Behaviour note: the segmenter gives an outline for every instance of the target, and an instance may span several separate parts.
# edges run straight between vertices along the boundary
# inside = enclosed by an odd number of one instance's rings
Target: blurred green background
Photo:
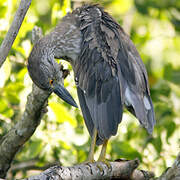
[[[93,0],[88,2],[98,3],[118,21],[129,35],[135,44],[146,66],[148,72],[152,99],[154,104],[157,123],[153,134],[153,138],[149,137],[145,130],[139,126],[138,121],[126,111],[123,116],[123,121],[119,127],[118,134],[112,138],[108,146],[107,153],[107,158],[110,160],[121,158],[133,159],[137,157],[141,160],[141,169],[154,171],[157,176],[161,174],[167,167],[172,165],[173,161],[180,149],[180,48],[180,0],[100,0],[102,1]],[[66,104],[53,94],[49,99],[48,113],[44,117],[36,131],[29,141],[20,150],[17,154],[13,162],[12,167],[8,175],[9,179],[16,178],[20,178],[39,173],[39,170],[58,162],[64,166],[71,165],[84,161],[87,157],[90,143],[90,139],[82,117],[81,111]],[[24,110],[27,96],[31,89],[32,82],[28,75],[26,65],[28,56],[32,48],[31,35],[31,31],[35,25],[40,26],[46,35],[66,13],[79,6],[84,2],[77,0],[72,1],[68,0],[32,0],[32,3],[7,59],[0,70],[0,138],[18,121]],[[0,0],[0,43],[3,40],[11,23],[18,6],[20,0]],[[78,103],[75,85],[73,79],[73,73],[72,71],[65,81],[65,85]],[[65,67],[71,69],[70,65],[61,60]],[[96,158],[99,153],[98,147],[96,153]]]

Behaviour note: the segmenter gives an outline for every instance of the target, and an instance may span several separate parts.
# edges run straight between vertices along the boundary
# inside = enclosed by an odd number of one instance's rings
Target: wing
[[[125,104],[128,110],[136,116],[139,121],[147,130],[150,134],[152,133],[155,123],[155,119],[154,110],[151,98],[150,97],[150,92],[148,82],[147,72],[138,52],[137,51],[134,45],[127,35],[120,29],[118,34],[119,36],[119,44],[121,44],[121,49],[119,49],[118,55],[117,57],[122,74],[122,78],[124,79],[124,83],[126,87],[125,90],[124,94],[125,98]]]
[[[82,36],[81,48],[81,52],[79,58],[73,67],[75,74],[75,80],[77,84],[78,88],[78,94],[81,107],[84,118],[88,129],[91,136],[94,125],[97,128],[99,141],[98,140],[97,144],[101,144],[104,139],[109,139],[109,137],[117,133],[118,124],[121,122],[123,109],[123,104],[121,98],[121,93],[120,82],[118,76],[118,72],[116,64],[111,54],[110,49],[107,45],[105,37],[102,33],[101,25],[102,21],[101,16],[101,11],[94,6],[85,11],[81,12],[81,17],[80,28]]]
[[[86,124],[91,134],[92,134],[92,123],[98,130],[98,135],[100,140],[107,139],[112,135],[116,134],[118,125],[122,119],[123,103],[130,112],[134,114],[143,126],[147,129],[151,134],[155,123],[154,112],[149,90],[147,74],[143,63],[135,47],[129,38],[124,32],[122,28],[105,12],[100,8],[96,6],[85,6],[79,10],[80,16],[80,20],[78,22],[82,37],[81,48],[81,52],[79,58],[74,65],[75,79],[81,92],[78,92],[80,103]],[[90,122],[89,116],[91,116],[91,123],[87,124]]]
[[[122,28],[104,11],[102,16],[103,22],[101,25],[102,32],[106,35],[106,41],[109,47],[113,57],[116,61],[118,72],[118,78],[120,82],[121,91],[122,95],[121,96],[123,102],[129,111],[135,115],[139,121],[147,130],[151,134],[153,130],[155,123],[155,118],[153,105],[150,96],[147,73],[144,65],[134,45],[130,39],[128,35],[126,35]]]
[[[119,81],[117,75],[113,76],[110,67],[107,63],[103,61],[102,57],[100,55],[96,56],[101,58],[96,59],[97,63],[90,63],[92,59],[87,57],[85,53],[83,58],[86,58],[86,63],[80,66],[76,72],[75,76],[78,80],[78,95],[81,107],[85,122],[90,134],[92,135],[94,125],[98,131],[98,136],[100,140],[98,144],[100,144],[105,139],[109,139],[109,137],[116,134],[118,126],[122,118],[122,103],[120,94],[120,90]],[[94,48],[92,55],[99,54],[99,52]],[[84,67],[89,63],[88,70]]]
[[[125,87],[125,90],[123,95],[125,98],[125,102],[124,100],[125,105],[129,111],[135,115],[139,121],[147,130],[151,135],[155,124],[155,118],[153,105],[151,100],[147,74],[145,67],[140,57],[140,56],[131,40],[129,38],[123,31],[123,30],[119,28],[118,31],[120,33],[116,33],[117,37],[118,41],[119,39],[120,48],[118,52],[117,58],[122,77],[121,78]]]

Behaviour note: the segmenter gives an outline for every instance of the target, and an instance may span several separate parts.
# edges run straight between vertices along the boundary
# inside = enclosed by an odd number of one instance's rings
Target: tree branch
[[[13,165],[13,163],[8,173],[14,173],[20,171],[36,170],[40,170],[44,171],[49,168],[53,166],[61,165],[60,164],[60,162],[59,161],[53,162],[51,162],[44,165],[46,166],[39,166],[37,165],[39,161],[39,159],[36,159],[32,160],[21,162],[18,163]]]
[[[76,165],[72,167],[55,166],[50,168],[43,172],[39,175],[30,177],[24,180],[36,180],[34,179],[43,180],[51,179],[62,180],[60,179],[67,180],[83,180],[104,179],[109,179],[130,180],[147,180],[155,176],[152,172],[141,171],[136,169],[139,165],[139,161],[136,159],[137,160],[133,160],[127,161],[121,160],[114,162],[110,162],[111,168],[110,168],[105,164],[101,162],[99,162],[84,164]]]
[[[180,180],[180,151],[179,153],[174,163],[173,163],[172,167],[168,168],[157,180]]]
[[[15,15],[12,23],[0,47],[0,68],[6,59],[14,41],[18,33],[25,16],[30,5],[32,0],[21,0],[19,7]]]
[[[139,166],[139,161],[137,159],[128,161],[126,160],[118,160],[114,162],[110,162],[111,168],[108,168],[106,164],[99,162],[84,164],[76,165],[72,167],[55,166],[48,169],[38,175],[30,177],[24,180],[46,180],[51,179],[62,180],[60,179],[67,180],[90,180],[97,179],[95,180],[106,179],[133,180],[180,180],[180,151],[175,161],[172,166],[173,167],[168,168],[159,178],[154,178],[154,173],[146,171],[135,169]]]
[[[46,105],[44,105],[48,98],[50,94],[49,92],[46,92],[40,89],[36,86],[33,83],[33,88],[31,93],[28,96],[27,101],[26,108],[23,115],[22,116],[21,120],[17,122],[13,128],[9,130],[9,131],[0,141],[0,178],[4,178],[16,153],[22,146],[32,135],[36,129],[39,124],[43,114],[46,112],[45,109]]]
[[[47,110],[46,109],[48,97],[52,93],[39,89],[34,83],[32,87],[32,92],[28,95],[27,100],[26,107],[24,112],[20,120],[9,131],[5,136],[0,139],[0,178],[4,178],[5,177],[7,172],[16,153],[23,145],[32,135],[38,126],[43,115]],[[37,41],[42,35],[41,30],[36,27],[37,28],[33,30],[33,42]],[[62,77],[59,78],[63,79]]]

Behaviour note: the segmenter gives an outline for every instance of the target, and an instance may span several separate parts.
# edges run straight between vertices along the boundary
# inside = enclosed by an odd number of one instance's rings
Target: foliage
[[[179,99],[180,95],[180,31],[180,1],[176,0],[102,0],[100,1],[94,0],[93,3],[99,3],[120,23],[136,45],[146,66],[148,72],[152,98],[155,109],[157,123],[152,137],[149,136],[144,129],[140,127],[137,121],[134,117],[126,112],[123,117],[123,122],[120,124],[118,134],[110,140],[108,147],[108,159],[124,158],[131,159],[138,157],[142,162],[142,167],[154,171],[158,175],[168,166],[170,166],[178,151],[180,123],[180,103]],[[32,0],[31,6],[21,28],[6,62],[0,70],[0,138],[17,122],[23,111],[25,106],[27,94],[31,91],[31,82],[26,69],[27,58],[32,47],[31,38],[31,31],[36,24],[43,29],[44,33],[48,33],[65,14],[71,10],[71,6],[76,6],[77,1],[71,2],[68,0],[45,0]],[[90,143],[90,139],[83,122],[81,111],[73,108],[63,102],[54,95],[49,98],[49,110],[29,142],[19,151],[14,160],[13,166],[23,162],[27,162],[33,159],[37,163],[33,166],[44,166],[49,163],[59,161],[64,165],[69,165],[84,161],[86,159]],[[19,0],[0,0],[0,43],[3,40],[17,8]],[[66,86],[78,102],[73,79],[73,75],[71,71],[71,75],[64,81]],[[19,171],[8,174],[10,178],[14,177],[19,178],[36,173],[33,171]],[[65,61],[61,62],[67,67],[71,68]],[[100,151],[97,147],[96,157]]]

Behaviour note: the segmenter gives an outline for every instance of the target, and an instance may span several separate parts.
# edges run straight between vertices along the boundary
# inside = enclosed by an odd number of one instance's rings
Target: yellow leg
[[[99,157],[98,160],[98,161],[102,162],[106,164],[108,168],[112,168],[111,167],[110,163],[106,160],[105,155],[106,157],[106,152],[108,141],[109,140],[105,140],[102,146],[101,152]],[[99,167],[100,169],[102,168],[100,167]]]
[[[97,129],[95,128],[94,127],[93,134],[91,142],[90,150],[88,156],[87,162],[94,162],[94,152],[96,144],[97,133]]]
[[[105,161],[106,152],[108,141],[109,140],[105,140],[102,146],[101,152],[99,157],[98,161]]]

